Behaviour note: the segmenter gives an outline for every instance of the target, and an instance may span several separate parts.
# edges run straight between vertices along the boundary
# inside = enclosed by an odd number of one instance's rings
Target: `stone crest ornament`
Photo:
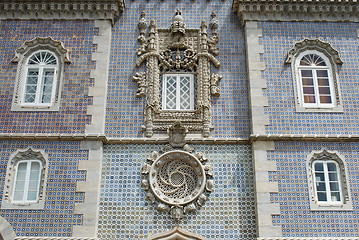
[[[167,146],[159,152],[153,152],[142,167],[142,173],[144,177],[141,183],[143,189],[148,192],[146,195],[146,200],[153,204],[157,204],[156,210],[163,212],[168,212],[172,218],[178,220],[183,218],[185,214],[193,213],[202,206],[203,206],[208,197],[209,193],[213,191],[214,184],[212,179],[213,175],[212,166],[207,163],[208,159],[204,157],[204,154],[200,152],[196,153],[192,153],[188,151]]]
[[[217,74],[211,73],[211,64],[218,68],[221,64],[215,57],[220,53],[217,44],[219,39],[217,30],[219,26],[216,16],[213,12],[209,26],[211,34],[207,33],[207,26],[205,22],[201,23],[198,29],[187,29],[181,11],[177,10],[170,26],[166,28],[157,28],[155,21],[151,20],[148,25],[143,11],[138,24],[139,32],[138,41],[140,46],[137,50],[138,59],[136,63],[137,68],[145,62],[146,66],[146,71],[135,73],[133,80],[138,83],[137,97],[144,97],[145,101],[144,120],[143,130],[146,137],[151,137],[155,134],[164,134],[174,122],[178,121],[192,134],[200,134],[204,137],[209,137],[210,132],[213,128],[211,122],[211,96],[219,96],[218,82],[222,77]]]

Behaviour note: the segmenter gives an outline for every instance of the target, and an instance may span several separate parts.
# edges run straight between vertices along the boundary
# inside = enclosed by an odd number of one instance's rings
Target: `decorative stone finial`
[[[181,15],[181,11],[180,11],[177,9],[173,18],[173,23],[171,25],[171,30],[172,34],[178,33],[185,34],[185,31],[186,25],[185,25],[183,17]]]

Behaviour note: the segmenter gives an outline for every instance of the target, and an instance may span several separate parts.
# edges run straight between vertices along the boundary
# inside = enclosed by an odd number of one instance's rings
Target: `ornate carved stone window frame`
[[[60,101],[62,81],[64,69],[64,63],[70,63],[68,54],[68,50],[63,46],[62,42],[55,40],[50,37],[37,37],[29,41],[26,41],[21,47],[16,50],[16,54],[12,61],[18,63],[16,78],[11,109],[13,111],[59,111]],[[58,64],[56,78],[54,79],[55,95],[52,102],[50,106],[25,105],[21,102],[23,97],[24,91],[24,87],[26,80],[27,73],[26,68],[27,62],[29,57],[34,53],[41,50],[48,51],[55,55],[58,60]]]
[[[210,101],[211,95],[219,95],[217,84],[222,77],[217,74],[211,74],[210,67],[211,63],[216,67],[220,66],[219,62],[215,57],[218,53],[217,45],[218,39],[217,29],[218,27],[218,22],[214,13],[211,14],[212,19],[209,25],[213,35],[210,38],[207,33],[207,25],[203,21],[199,29],[186,29],[181,13],[178,10],[169,29],[158,29],[153,19],[148,28],[148,35],[146,34],[147,30],[147,23],[144,12],[141,15],[139,26],[140,34],[138,38],[140,46],[137,51],[138,59],[135,66],[139,67],[144,62],[146,62],[146,72],[137,72],[133,78],[138,84],[137,97],[145,97],[144,123],[143,128],[146,137],[151,137],[155,134],[163,134],[175,121],[179,121],[188,129],[189,133],[200,134],[204,137],[209,137],[212,128],[211,121],[211,106]],[[160,89],[161,75],[166,73],[186,73],[193,74],[196,81],[196,88],[195,105],[194,110],[163,110],[161,104],[161,96]]]
[[[23,150],[19,150],[13,154],[12,154],[10,158],[7,166],[7,170],[5,179],[4,190],[3,196],[1,204],[1,209],[43,209],[45,200],[46,190],[47,175],[48,163],[48,155],[44,151],[38,150],[34,150],[31,148]],[[15,178],[17,169],[16,168],[18,162],[26,160],[38,160],[41,164],[42,169],[41,174],[40,187],[38,199],[40,199],[36,202],[22,203],[16,203],[12,201],[12,197]]]
[[[336,66],[343,64],[338,52],[328,43],[323,42],[318,39],[304,39],[304,40],[295,44],[293,48],[289,50],[285,64],[291,64],[292,68],[293,81],[295,97],[296,111],[299,112],[342,112],[343,108],[341,98],[340,88],[338,78],[338,67]],[[303,106],[299,81],[301,81],[298,70],[298,63],[299,59],[305,52],[309,54],[311,52],[315,54],[319,53],[327,59],[330,64],[329,69],[330,74],[333,85],[334,96],[335,102],[334,106],[329,108],[325,107],[307,107]]]
[[[341,156],[339,152],[333,151],[329,151],[324,149],[319,151],[313,151],[308,155],[307,162],[307,173],[308,185],[310,196],[309,194],[310,202],[310,209],[313,211],[317,211],[328,210],[332,211],[349,210],[353,209],[351,200],[350,191],[348,187],[348,182],[349,184],[345,161],[343,156]],[[336,162],[339,168],[340,182],[341,188],[340,190],[342,194],[343,198],[343,204],[330,204],[323,202],[316,201],[316,193],[314,184],[315,184],[313,172],[313,166],[315,161],[332,161]]]

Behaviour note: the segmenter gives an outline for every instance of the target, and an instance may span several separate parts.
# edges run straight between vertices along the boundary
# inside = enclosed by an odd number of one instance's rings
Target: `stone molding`
[[[14,240],[16,238],[16,234],[9,222],[7,222],[4,218],[0,216],[0,238],[4,240]]]
[[[103,143],[99,141],[82,141],[81,144],[81,149],[88,150],[88,159],[79,161],[78,166],[78,170],[81,171],[81,170],[86,171],[86,181],[76,181],[76,192],[83,192],[85,196],[85,199],[83,203],[75,203],[74,213],[77,214],[83,215],[83,224],[79,226],[73,226],[73,236],[76,239],[93,239],[97,236],[98,224],[98,212],[100,193],[100,181],[101,177],[102,165]]]
[[[306,141],[339,142],[359,142],[359,134],[352,135],[336,134],[253,134],[246,138],[218,138],[186,137],[184,141],[194,144],[229,144],[246,143],[256,141]],[[144,138],[117,138],[107,137],[102,134],[54,134],[22,133],[0,133],[0,140],[39,140],[56,141],[60,140],[73,141],[101,141],[107,144],[145,143],[143,144],[150,143],[158,144],[168,143],[168,137]]]
[[[170,28],[157,28],[153,19],[150,23],[148,28],[144,13],[141,14],[138,26],[140,32],[138,39],[140,45],[137,51],[138,59],[135,66],[140,67],[145,61],[146,67],[146,72],[137,72],[132,79],[138,83],[137,97],[145,97],[144,124],[142,128],[146,137],[152,137],[156,134],[165,133],[174,122],[179,121],[187,128],[188,132],[193,133],[200,134],[204,137],[209,137],[213,127],[211,123],[211,95],[218,96],[219,94],[218,83],[222,77],[215,73],[211,73],[211,64],[216,67],[220,66],[219,62],[215,57],[219,52],[217,45],[219,40],[217,31],[218,27],[218,21],[215,14],[212,13],[209,28],[212,34],[207,34],[207,26],[204,20],[201,24],[199,29],[187,29],[181,14],[181,12],[177,11]],[[182,74],[192,74],[196,81],[194,92],[194,96],[195,101],[193,109],[183,110],[164,110],[161,104],[161,78],[166,74]]]
[[[282,236],[282,230],[280,226],[274,226],[272,222],[272,215],[280,215],[280,207],[279,203],[271,203],[270,193],[278,193],[278,182],[270,182],[268,173],[270,172],[277,171],[276,162],[274,161],[268,161],[267,155],[268,151],[274,150],[274,142],[267,141],[267,142],[260,141],[256,141],[252,143],[253,158],[254,168],[254,175],[256,199],[257,223],[257,233],[259,237],[277,237]]]
[[[11,0],[0,3],[0,20],[8,20],[12,19],[21,20],[38,19],[49,20],[94,20],[98,19],[105,20],[110,20],[114,22],[118,20],[120,15],[124,10],[124,1],[122,0],[114,1],[116,0],[90,0],[86,1],[66,0],[54,1],[56,0],[43,1],[37,0],[33,1],[17,0]]]
[[[109,69],[109,65],[111,42],[112,28],[109,22],[101,20],[95,20],[95,27],[99,29],[98,36],[93,36],[93,44],[97,46],[96,51],[92,53],[92,60],[96,62],[95,69],[91,70],[90,76],[93,80],[93,86],[89,88],[88,92],[88,96],[92,96],[93,99],[92,104],[87,107],[87,114],[92,116],[91,120],[91,124],[87,125],[86,126],[85,134],[104,134],[106,109],[107,93],[107,89]]]
[[[205,238],[201,236],[184,230],[178,227],[175,227],[174,229],[157,234],[148,238],[147,240],[162,240],[160,239],[167,240],[206,240]]]
[[[247,22],[245,26],[247,59],[248,69],[247,67],[249,86],[249,97],[251,112],[251,132],[254,134],[264,134],[266,131],[266,125],[269,125],[269,116],[264,114],[264,109],[268,104],[268,98],[264,95],[263,91],[266,87],[266,79],[262,79],[262,72],[265,68],[265,63],[261,60],[261,56],[264,52],[263,46],[259,44],[259,39],[262,35],[262,30],[258,26],[256,22]]]
[[[247,21],[312,21],[335,22],[359,22],[359,9],[357,0],[318,0],[314,1],[310,0],[305,0],[301,1],[297,0],[271,0],[267,1],[259,0],[234,0],[232,6],[233,10],[238,16],[243,23]]]

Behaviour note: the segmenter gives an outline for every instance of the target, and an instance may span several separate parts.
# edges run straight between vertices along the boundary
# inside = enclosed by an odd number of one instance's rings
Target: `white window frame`
[[[5,179],[3,195],[0,209],[44,209],[45,200],[46,194],[46,187],[48,167],[48,155],[44,151],[38,150],[34,150],[31,148],[23,150],[19,150],[14,153],[9,157],[8,162]],[[39,179],[38,184],[37,190],[38,189],[36,200],[27,200],[23,198],[28,192],[24,194],[22,200],[14,200],[14,196],[16,181],[18,173],[18,168],[19,164],[25,162],[29,163],[36,162],[40,163]],[[31,165],[27,165],[27,173],[28,175],[29,166]]]
[[[62,88],[62,81],[64,73],[64,67],[65,63],[70,63],[68,50],[63,46],[62,42],[54,40],[50,37],[37,37],[35,38],[24,42],[22,46],[17,49],[15,56],[11,61],[18,64],[13,96],[13,99],[11,107],[11,111],[58,111],[60,108],[60,99]],[[27,78],[29,69],[39,69],[39,76],[43,75],[45,69],[54,69],[54,74],[51,92],[51,99],[49,103],[42,103],[40,99],[41,91],[41,83],[43,79],[39,78],[37,89],[39,92],[36,93],[36,101],[28,103],[24,101],[26,91],[25,89],[27,82]],[[39,52],[50,52],[57,60],[57,65],[40,65],[28,64],[29,58]]]
[[[193,111],[195,105],[194,101],[195,97],[195,93],[194,74],[174,73],[167,73],[162,75],[162,110],[177,111]],[[188,109],[181,109],[181,94],[180,81],[181,77],[189,77],[190,79],[190,87],[189,91],[190,103],[190,108]],[[167,106],[167,83],[168,85],[167,78],[169,77],[175,77],[176,79],[176,105],[175,109],[168,109]]]
[[[38,50],[31,54],[27,59],[27,64],[25,70],[23,82],[23,88],[21,94],[21,98],[20,105],[24,107],[49,107],[54,105],[55,94],[56,90],[57,82],[57,77],[59,66],[59,60],[57,56],[53,52],[46,50]],[[37,85],[34,102],[29,103],[25,102],[27,82],[30,70],[38,70],[38,74]],[[51,96],[49,103],[41,103],[41,96],[43,95],[43,91],[44,83],[43,83],[45,75],[44,74],[46,70],[50,70],[54,72],[53,77]],[[29,64],[30,59],[38,53],[45,52],[50,54],[55,57],[57,65],[49,64],[42,64],[44,63],[36,64]]]
[[[14,182],[12,197],[12,202],[16,204],[36,203],[39,199],[40,188],[40,184],[42,180],[41,178],[42,176],[42,162],[38,160],[22,160],[17,162],[15,169],[16,172]],[[36,195],[36,199],[34,200],[28,200],[29,189],[30,181],[30,177],[31,167],[33,163],[39,163],[39,167],[38,180],[36,189],[37,189]],[[26,163],[26,168],[24,185],[24,189],[23,193],[22,200],[15,200],[15,193],[16,187],[18,183],[18,174],[19,176],[18,166],[22,163]]]
[[[334,211],[349,211],[353,209],[352,204],[349,186],[347,171],[344,157],[340,153],[336,151],[331,151],[324,149],[319,151],[313,151],[308,155],[307,162],[307,172],[310,207],[311,211],[321,211],[325,210]],[[340,201],[334,201],[329,198],[330,194],[329,179],[327,174],[325,179],[327,199],[327,201],[318,201],[317,185],[316,187],[317,182],[315,172],[315,163],[334,163],[336,167],[339,187],[340,197]]]
[[[329,59],[322,53],[318,51],[314,50],[303,51],[296,59],[295,67],[297,74],[297,84],[298,88],[297,90],[299,94],[300,102],[301,106],[305,108],[332,108],[336,106],[336,101],[334,85],[333,80],[333,70],[330,63]],[[314,94],[316,103],[305,103],[304,99],[303,86],[302,81],[301,70],[311,70],[313,77],[314,89],[315,93]],[[329,85],[330,91],[331,103],[325,104],[327,103],[320,103],[319,95],[319,88],[318,83],[317,70],[326,70],[328,74]],[[326,65],[327,66],[304,66],[300,65],[300,62],[303,57],[312,54],[317,55],[323,59]]]
[[[343,204],[343,195],[341,183],[340,170],[339,166],[337,162],[332,160],[315,160],[317,161],[313,161],[312,165],[314,189],[315,191],[316,202],[320,204],[328,204],[333,205],[337,204],[339,205]],[[338,189],[340,200],[338,201],[333,201],[331,197],[332,190],[330,184],[331,183],[329,177],[328,165],[329,163],[333,163],[335,165],[336,169],[336,174],[338,186],[339,190]],[[325,189],[326,189],[325,193],[327,200],[328,201],[320,201],[318,196],[318,180],[316,177],[317,170],[316,172],[315,168],[315,164],[318,164],[316,163],[323,164],[323,169],[324,179]]]

